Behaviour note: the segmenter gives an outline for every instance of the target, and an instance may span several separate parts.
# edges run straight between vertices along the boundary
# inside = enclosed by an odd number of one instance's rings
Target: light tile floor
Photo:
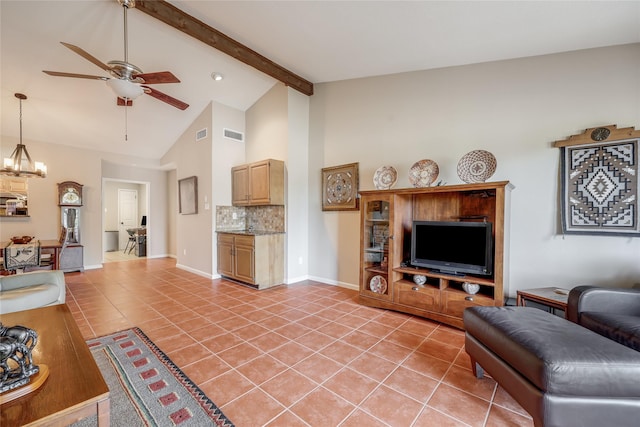
[[[176,268],[174,259],[143,259],[105,264],[103,269],[67,274],[67,302],[86,339],[138,326],[209,396],[238,427],[269,426],[533,426],[531,419],[514,400],[491,379],[477,380],[471,372],[469,359],[464,350],[463,331],[414,316],[358,305],[355,291],[311,281],[259,291],[225,280],[211,280]]]
[[[133,251],[128,254],[121,250],[116,251],[103,252],[103,262],[113,262],[122,261],[135,260],[140,259]]]

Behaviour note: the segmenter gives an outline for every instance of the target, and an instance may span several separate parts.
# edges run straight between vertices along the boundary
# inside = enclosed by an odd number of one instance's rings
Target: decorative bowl
[[[484,182],[495,173],[497,162],[495,156],[490,152],[483,150],[474,150],[464,155],[460,160],[457,166],[457,175],[466,183],[473,183]]]
[[[426,282],[426,276],[422,275],[414,275],[413,278],[414,283],[418,285],[424,285]]]
[[[392,166],[382,166],[375,171],[373,179],[374,185],[376,189],[381,190],[391,189],[395,185],[397,181],[397,173],[396,169]]]
[[[11,238],[12,243],[17,244],[25,244],[30,242],[33,238],[32,236],[15,236]]]
[[[439,174],[439,166],[435,161],[428,159],[423,159],[413,164],[409,171],[409,182],[416,188],[428,187],[435,181]]]
[[[472,295],[477,293],[480,289],[480,285],[468,282],[464,282],[462,285],[463,290],[467,293]]]

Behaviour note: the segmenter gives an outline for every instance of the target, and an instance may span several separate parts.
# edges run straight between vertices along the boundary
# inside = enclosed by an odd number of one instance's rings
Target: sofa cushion
[[[636,316],[605,312],[582,312],[580,315],[580,325],[581,325],[599,334],[640,352],[640,316]]]
[[[566,320],[538,309],[529,307],[474,307],[464,310],[464,323],[466,331],[542,391],[558,395],[623,397],[640,396],[640,353]]]
[[[53,284],[37,284],[39,285],[28,286],[0,292],[0,306],[4,306],[0,310],[1,313],[27,310],[37,308],[48,305],[57,303],[60,295],[60,287]]]
[[[0,276],[0,291],[4,291],[46,283],[57,285],[61,287],[65,287],[65,282],[64,273],[59,270],[50,270],[48,271],[37,271],[20,274],[16,274],[5,276]]]

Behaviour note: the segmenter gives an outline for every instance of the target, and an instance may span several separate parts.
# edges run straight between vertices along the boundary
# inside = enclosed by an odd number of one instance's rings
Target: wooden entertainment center
[[[463,329],[462,314],[465,308],[476,305],[491,306],[502,306],[507,295],[508,285],[508,235],[510,191],[514,188],[508,181],[419,188],[361,191],[361,233],[359,302],[365,305],[399,311],[425,317]],[[435,221],[485,221],[493,223],[493,273],[489,276],[466,275],[462,276],[445,274],[411,266],[410,259],[412,224],[414,220]],[[466,282],[481,285],[477,294],[466,293],[461,286]],[[425,283],[419,284],[413,281],[415,275],[424,276]]]

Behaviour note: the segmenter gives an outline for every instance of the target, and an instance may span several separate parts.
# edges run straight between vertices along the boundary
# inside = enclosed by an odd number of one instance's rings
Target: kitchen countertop
[[[216,230],[217,233],[237,234],[240,235],[250,235],[257,236],[264,235],[285,234],[285,232],[258,230],[235,229],[237,230]]]

